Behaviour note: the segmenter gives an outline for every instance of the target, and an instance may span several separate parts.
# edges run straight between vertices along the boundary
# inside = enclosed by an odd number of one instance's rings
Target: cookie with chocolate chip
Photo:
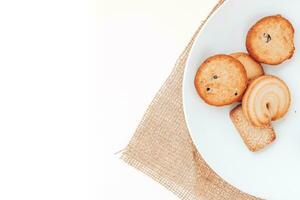
[[[199,95],[207,104],[215,106],[222,106],[229,105],[240,100],[246,89],[248,81],[246,71],[243,65],[236,59],[230,56],[226,55],[216,55],[209,58],[202,63],[199,68],[195,77],[194,83],[197,91]]]
[[[291,23],[286,19],[280,15],[275,15],[262,18],[256,24],[252,26],[247,35],[246,43],[246,47],[250,55],[258,62],[267,64],[272,65],[276,65],[281,63],[289,59],[293,56],[295,48],[294,43],[294,29]]]

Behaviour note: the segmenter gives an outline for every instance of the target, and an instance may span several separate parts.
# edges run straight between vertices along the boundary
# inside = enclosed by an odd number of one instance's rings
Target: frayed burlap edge
[[[181,199],[188,200],[255,200],[256,198],[240,191],[227,183],[210,169],[196,149],[191,139],[185,123],[182,104],[182,82],[185,65],[187,58],[193,43],[197,35],[207,20],[222,4],[226,0],[221,0],[213,9],[207,17],[202,23],[179,58],[172,72],[155,97],[147,110],[134,135],[130,142],[122,154],[121,158],[127,163],[150,177],[171,191]]]

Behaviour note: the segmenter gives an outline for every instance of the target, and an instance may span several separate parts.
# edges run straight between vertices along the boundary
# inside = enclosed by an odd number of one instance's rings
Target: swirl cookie
[[[264,71],[263,68],[260,63],[258,63],[246,53],[238,52],[240,53],[234,53],[229,55],[240,61],[243,65],[245,69],[247,74],[248,80],[249,83],[253,81],[255,79],[259,77],[264,75]]]
[[[194,82],[197,91],[201,98],[208,104],[216,106],[223,106],[231,104],[240,100],[246,89],[247,85],[247,77],[246,72],[242,64],[237,60],[230,56],[226,55],[217,55],[209,58],[202,63],[196,75]]]
[[[250,84],[243,98],[242,103],[243,112],[245,116],[252,124],[256,126],[261,127],[268,125],[272,121],[278,120],[284,116],[288,111],[290,104],[291,99],[289,90],[286,84],[280,79],[274,76],[268,76],[263,76],[256,79]]]
[[[263,18],[257,22],[254,26],[252,26],[247,35],[246,44],[247,49],[250,55],[258,62],[273,65],[279,64],[292,57],[295,49],[294,44],[294,29],[291,23],[280,15],[276,15],[274,16],[270,16]]]
[[[271,125],[268,125],[264,127],[257,127],[253,125],[247,119],[244,115],[242,110],[242,106],[240,105],[239,105],[230,112],[230,117],[234,125],[238,131],[242,139],[250,151],[255,152],[261,150],[270,144],[276,139],[276,135]]]

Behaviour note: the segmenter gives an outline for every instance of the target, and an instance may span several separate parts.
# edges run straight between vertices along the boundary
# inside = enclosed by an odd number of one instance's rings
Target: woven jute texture
[[[189,52],[196,36],[204,24],[211,15],[225,0],[221,0],[203,22],[179,58],[172,72],[162,87],[156,95],[146,112],[135,133],[129,144],[124,151],[121,158],[127,163],[146,174],[177,195],[180,199],[189,200],[251,200],[258,199],[240,191],[227,183],[223,180],[214,172],[210,169],[196,149],[190,137],[185,121],[182,102],[182,84],[184,69]]]

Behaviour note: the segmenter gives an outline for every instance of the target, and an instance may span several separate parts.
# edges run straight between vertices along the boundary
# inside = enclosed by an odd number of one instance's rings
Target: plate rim
[[[224,0],[219,6],[219,3],[223,0],[219,0],[213,7],[206,17],[206,19],[201,26],[199,31],[195,36],[194,41],[188,54],[183,74],[182,85],[181,91],[182,93],[182,102],[184,117],[186,124],[187,129],[192,140],[192,141],[196,148],[198,152],[205,162],[211,169],[214,173],[215,173],[224,181],[231,186],[248,195],[252,196],[252,194],[250,194],[242,190],[236,186],[226,180],[213,169],[206,160],[199,149],[200,149],[195,141],[195,137],[191,133],[190,127],[187,122],[188,120],[186,109],[186,99],[184,93],[185,95],[185,89],[184,89],[186,84],[188,63],[190,63],[191,59],[191,55],[193,51],[196,47],[196,42],[200,37],[207,25],[210,21],[218,12],[223,6],[229,2],[231,1],[229,0]]]

